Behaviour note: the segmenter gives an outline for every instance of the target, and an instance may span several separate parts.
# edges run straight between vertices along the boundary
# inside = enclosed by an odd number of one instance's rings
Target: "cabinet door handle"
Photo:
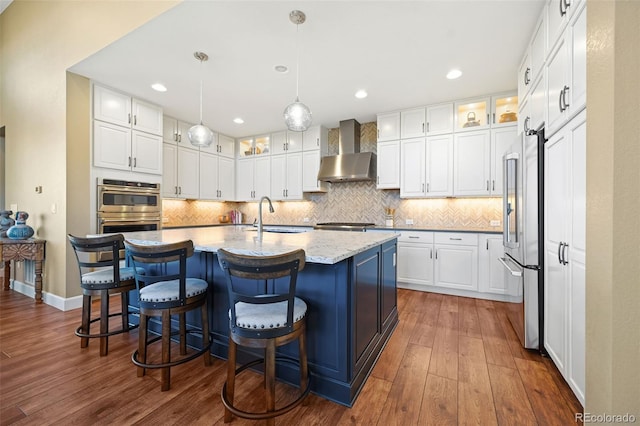
[[[132,114],[128,113],[128,124],[131,124],[131,115]]]
[[[558,261],[562,266],[563,262],[561,256],[561,254],[563,246],[564,243],[560,242],[558,248],[557,257],[558,255]]]
[[[425,185],[423,182],[422,187],[422,192],[425,192]]]
[[[528,116],[527,116],[524,121],[523,129],[525,134],[528,134],[530,129],[529,126],[530,117]]]
[[[174,141],[176,141],[177,143],[178,139],[178,132],[175,132],[173,133],[174,137]]]
[[[566,99],[567,92],[569,91],[569,86],[564,85],[562,92],[562,102],[564,106],[565,110],[570,106]]]
[[[409,239],[418,239],[421,237],[415,236],[408,236]]]
[[[430,249],[430,259],[433,259],[433,249]]]
[[[487,125],[490,124],[490,115],[491,114],[487,113],[487,123],[486,123]]]
[[[531,67],[527,67],[524,74],[524,82],[525,86],[529,84],[530,82],[530,77],[529,77],[531,69],[529,68]]]
[[[462,241],[462,238],[455,238],[451,237],[448,239],[455,241]]]
[[[131,156],[129,156],[128,159],[128,167],[131,167]]]
[[[486,183],[486,190],[489,191],[489,180],[487,180]]]
[[[495,180],[492,180],[492,191],[495,191]]]
[[[487,239],[486,242],[486,250],[489,250],[489,243]]]
[[[137,125],[137,115],[134,115],[134,123],[132,124]]]
[[[179,191],[178,193],[181,194],[181,186],[178,187]]]
[[[563,105],[563,91],[560,91],[558,100],[559,110],[561,112],[565,111],[564,110]]]
[[[566,14],[566,7],[564,10],[563,7],[564,2],[563,0],[559,0],[559,5],[560,15],[563,16]]]
[[[319,146],[319,138],[320,137],[316,138],[316,145]]]
[[[137,167],[137,157],[134,157],[133,160],[133,166],[134,168]]]
[[[426,129],[428,133],[430,130],[430,124],[431,123],[427,122],[427,129]]]
[[[426,191],[427,193],[430,192],[430,186],[428,182],[426,185]]]
[[[425,131],[425,124],[423,121],[422,126],[422,133],[426,132]]]
[[[380,131],[381,130],[377,129],[377,138],[380,139]]]
[[[566,261],[566,249],[568,248],[568,244],[566,243],[565,242],[562,251],[562,256],[563,264],[566,265],[569,263],[567,259]]]
[[[177,196],[178,192],[178,188],[176,185],[174,188],[174,194],[176,194]]]
[[[287,149],[287,144],[285,143],[283,143],[283,151],[286,151]]]
[[[438,257],[438,252],[436,248],[435,253],[435,258],[437,261]]]

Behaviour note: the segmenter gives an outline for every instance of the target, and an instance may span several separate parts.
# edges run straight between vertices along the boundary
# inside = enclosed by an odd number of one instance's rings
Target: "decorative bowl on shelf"
[[[218,217],[219,223],[229,223],[230,221],[230,219],[228,215],[219,215]]]

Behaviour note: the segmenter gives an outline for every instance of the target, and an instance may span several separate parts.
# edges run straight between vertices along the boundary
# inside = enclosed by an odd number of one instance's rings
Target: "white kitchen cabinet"
[[[303,151],[302,156],[302,165],[303,179],[302,188],[303,192],[327,192],[330,186],[330,183],[322,182],[317,179],[321,160],[321,150],[317,149],[315,150]]]
[[[93,146],[94,166],[122,170],[153,174],[162,174],[162,140],[160,136],[134,131],[129,128],[95,120],[93,124]]]
[[[285,201],[298,200],[302,200],[302,187],[303,183],[302,162],[302,153],[298,152],[294,152],[286,154],[271,155],[271,186],[270,191],[272,200],[281,200]]]
[[[490,124],[492,129],[496,128],[512,126],[516,126],[518,117],[518,95],[514,92],[491,96],[491,117]]]
[[[271,144],[270,135],[261,135],[257,136],[242,138],[235,140],[238,148],[238,156],[239,158],[255,156],[262,156],[270,154]]]
[[[235,164],[233,159],[219,155],[204,152],[200,152],[199,161],[199,176],[200,194],[199,198],[203,200],[211,200],[222,201],[234,199]]]
[[[586,111],[583,111],[552,136],[545,145],[545,229],[544,246],[545,260],[544,309],[545,321],[544,344],[545,348],[563,376],[582,404],[584,404],[585,388],[585,309],[586,229]]]
[[[93,163],[94,167],[100,167],[159,175],[162,174],[162,109],[156,106],[140,100],[134,99],[127,95],[98,85],[93,85]]]
[[[459,196],[477,196],[490,195],[490,130],[482,130],[484,131],[467,132],[455,134],[454,139],[454,195]]]
[[[400,198],[424,197],[425,193],[425,167],[426,163],[425,148],[426,143],[425,138],[417,138],[413,139],[406,139],[401,141],[400,191]]]
[[[397,285],[401,288],[407,288],[421,290],[429,290],[433,285],[433,269],[434,261],[433,232],[402,231],[398,239],[397,250],[398,250],[397,269]]]
[[[434,246],[434,285],[440,287],[451,288],[469,291],[478,291],[478,239],[477,234],[467,233],[435,233]]]
[[[426,109],[426,135],[431,136],[442,134],[452,133],[454,125],[454,106],[452,102],[442,104],[427,106]]]
[[[160,136],[163,130],[163,122],[162,109],[157,106],[141,100],[130,97],[130,96],[102,86],[93,84],[93,117],[94,119],[129,128],[133,130],[140,131]]]
[[[547,51],[547,45],[546,38],[547,34],[546,23],[546,6],[539,17],[519,68],[518,75],[518,99],[522,102],[527,94],[529,93],[533,82],[537,80],[543,73],[544,69],[544,63]]]
[[[199,199],[199,152],[195,150],[186,148],[172,143],[163,143],[163,170],[164,170],[161,189],[163,197],[171,198],[194,199]]]
[[[381,142],[377,144],[377,172],[376,189],[395,189],[400,188],[400,140],[395,141]]]
[[[453,176],[454,158],[453,135],[448,134],[446,135],[427,137],[426,142],[426,163],[425,196],[430,197],[445,197],[453,195]]]
[[[271,196],[270,190],[271,168],[271,161],[270,156],[258,155],[237,159],[236,166],[236,188],[235,195],[236,201],[257,201],[263,196]]]
[[[426,135],[426,121],[425,108],[416,108],[412,109],[404,110],[400,112],[401,128],[400,135],[401,139],[422,137]]]
[[[207,147],[199,147],[200,152],[203,152],[211,154],[215,154],[229,158],[234,158],[235,154],[235,142],[233,138],[214,132],[214,137],[213,141],[211,145]]]
[[[313,126],[308,129],[302,133],[302,147],[303,151],[319,150],[321,155],[328,155],[328,129],[323,126]]]
[[[174,143],[185,148],[196,150],[200,147],[192,145],[188,137],[188,131],[194,125],[168,116],[164,116],[163,121],[163,141],[166,143]],[[203,148],[210,149],[214,149],[217,145],[217,133],[214,132],[212,146]]]
[[[400,139],[400,112],[393,112],[391,113],[377,114],[377,142],[396,140]]]
[[[454,132],[479,130],[489,128],[490,124],[490,97],[484,97],[482,98],[478,98],[455,102],[454,113]]]
[[[491,130],[491,175],[490,194],[496,196],[502,196],[503,188],[503,156],[510,146],[517,142],[518,139],[517,128],[512,126],[513,127],[508,127]]]
[[[586,107],[586,8],[584,4],[577,10],[562,36],[558,41],[547,59],[547,117],[546,136],[551,136],[569,120]]]
[[[586,0],[549,0],[545,9],[547,13],[547,42],[548,50],[552,50],[555,45],[563,35],[566,28],[570,23],[570,21],[582,8],[586,4]]]
[[[287,131],[279,131],[281,132],[272,133],[270,142],[272,155],[274,155],[286,153],[287,149],[286,150],[287,138]]]
[[[504,248],[502,235],[492,234],[480,234],[478,244],[478,289],[480,292],[489,293],[513,297],[513,300],[517,300],[519,290],[517,277],[505,274],[505,269],[498,259],[504,257]]]

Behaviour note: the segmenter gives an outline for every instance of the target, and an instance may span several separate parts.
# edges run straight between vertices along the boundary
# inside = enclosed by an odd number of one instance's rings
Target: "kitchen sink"
[[[263,228],[263,232],[274,233],[292,234],[303,233],[309,231],[309,229],[299,228]],[[246,231],[257,231],[257,228],[247,228]]]

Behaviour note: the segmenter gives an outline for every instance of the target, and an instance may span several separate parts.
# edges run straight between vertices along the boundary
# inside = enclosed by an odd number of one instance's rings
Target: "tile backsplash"
[[[413,220],[414,228],[458,229],[484,231],[496,231],[502,228],[490,226],[491,221],[501,221],[502,211],[502,199],[496,198],[400,199],[399,190],[377,190],[374,182],[346,182],[333,184],[327,193],[304,193],[304,201],[274,202],[275,213],[271,214],[263,207],[263,219],[266,224],[311,225],[320,222],[371,222],[382,227],[385,223],[385,208],[395,208],[394,218],[396,227],[406,227],[406,219]],[[163,207],[164,227],[206,225],[219,223],[218,216],[225,214],[234,209],[240,210],[243,214],[245,223],[252,223],[257,216],[259,206],[254,202],[248,203],[164,200]],[[376,123],[363,123],[361,127],[361,152],[376,152]],[[329,134],[329,151],[331,155],[338,153],[338,129],[330,129]]]

